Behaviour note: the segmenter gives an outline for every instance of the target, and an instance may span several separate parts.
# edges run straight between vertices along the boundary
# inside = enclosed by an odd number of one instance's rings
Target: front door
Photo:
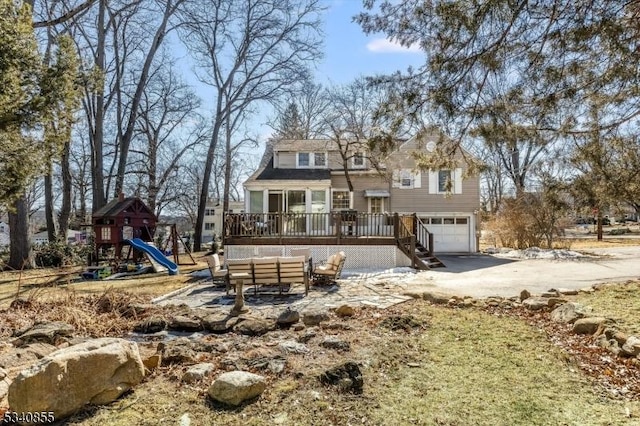
[[[287,210],[287,225],[285,225],[285,232],[292,234],[304,234],[306,231],[306,190],[289,190],[287,193],[286,212]]]
[[[268,210],[269,216],[268,220],[271,225],[272,232],[278,234],[281,228],[281,216],[282,215],[278,214],[283,212],[283,195],[282,191],[270,191],[268,195]]]

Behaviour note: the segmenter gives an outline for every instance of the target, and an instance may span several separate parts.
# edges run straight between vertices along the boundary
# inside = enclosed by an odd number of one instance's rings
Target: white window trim
[[[315,168],[327,168],[328,164],[328,153],[326,152],[314,152],[313,155],[313,163]],[[317,154],[323,154],[324,158],[324,165],[315,165],[315,155]]]
[[[312,153],[310,152],[297,152],[296,155],[296,168],[302,169],[305,168],[311,168],[312,160]],[[304,153],[309,155],[309,165],[301,165],[300,162],[300,155]]]
[[[358,151],[354,153],[354,154],[351,158],[351,168],[354,169],[365,169],[367,166],[367,161],[366,157],[362,151]],[[356,164],[355,161],[355,156],[356,154],[360,154],[362,159],[362,164]]]
[[[381,211],[380,213],[386,212],[385,197],[369,197],[368,200],[368,213],[372,213],[372,200],[375,199],[380,199],[382,202],[381,207]]]
[[[348,188],[343,188],[345,189],[339,188],[333,188],[331,189],[330,210],[336,210],[333,203],[334,197],[333,199],[334,192],[345,192],[349,193],[349,205],[348,209],[353,209],[354,196],[354,192],[349,192]]]
[[[447,191],[439,191],[439,172],[442,170],[433,170],[429,172],[429,194],[447,194]],[[451,194],[462,194],[462,168],[456,168],[451,170],[453,178],[453,182]],[[444,170],[450,170],[448,169],[441,169]]]
[[[393,178],[392,187],[400,189],[420,189],[421,187],[422,176],[420,171],[414,172],[408,169],[401,169],[393,172]],[[402,182],[405,176],[409,176],[409,179],[411,179],[411,184],[407,186],[403,186]]]
[[[302,151],[300,152],[296,152],[296,169],[326,169],[328,166],[328,153],[325,151]],[[325,159],[325,165],[315,166],[315,154],[323,154]],[[309,165],[300,165],[299,156],[302,152],[309,155]]]

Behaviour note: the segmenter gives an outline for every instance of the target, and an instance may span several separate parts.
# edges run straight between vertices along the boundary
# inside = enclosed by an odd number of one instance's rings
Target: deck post
[[[398,241],[400,236],[399,233],[400,228],[399,225],[399,217],[398,213],[394,213],[393,216],[394,236],[397,242]]]
[[[428,234],[428,251],[429,257],[432,257],[434,252],[433,247],[433,243],[434,237],[432,233],[430,231]]]
[[[336,244],[340,245],[342,231],[341,229],[342,225],[341,220],[342,216],[339,212],[336,214],[334,213],[335,224],[336,232]]]
[[[413,235],[417,235],[417,215],[418,214],[414,213],[412,215],[412,229],[411,231]]]
[[[415,234],[410,237],[410,253],[412,264],[412,268],[417,269],[416,260],[415,262],[416,243],[416,239]]]

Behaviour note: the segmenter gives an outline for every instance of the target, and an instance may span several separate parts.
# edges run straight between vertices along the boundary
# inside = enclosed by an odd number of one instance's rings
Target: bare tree
[[[137,128],[131,151],[132,157],[129,166],[129,172],[141,177],[142,185],[141,192],[146,198],[147,204],[157,215],[161,214],[163,208],[176,200],[178,196],[184,189],[177,186],[177,175],[188,153],[192,153],[195,146],[204,142],[205,136],[202,119],[197,112],[201,101],[180,79],[176,74],[170,59],[166,58],[163,66],[154,73],[141,99]]]
[[[308,77],[306,63],[319,58],[320,13],[322,9],[318,0],[212,0],[204,2],[194,2],[184,16],[183,39],[195,57],[200,70],[199,79],[214,88],[215,102],[212,120],[213,126],[204,168],[203,182],[198,203],[198,211],[195,229],[194,250],[200,250],[205,208],[208,196],[213,163],[222,136],[228,140],[237,128],[239,115],[256,103],[273,101],[296,82],[304,80]],[[224,193],[224,210],[228,209],[229,193]],[[227,150],[227,164],[231,165],[232,150]]]
[[[328,90],[320,84],[316,84],[310,81],[304,81],[300,86],[295,88],[283,98],[283,101],[275,105],[276,117],[269,125],[276,131],[276,137],[283,124],[281,121],[287,114],[287,109],[291,109],[291,105],[295,105],[299,130],[298,131],[300,139],[310,139],[326,137],[327,131],[327,124],[325,116],[331,104],[331,102]]]
[[[357,156],[362,162],[366,160],[376,168],[379,163],[379,157],[372,155],[369,149],[369,138],[378,124],[376,110],[383,97],[383,90],[369,85],[364,77],[359,77],[347,85],[334,87],[329,90],[329,106],[325,111],[323,119],[326,130],[325,136],[333,142],[339,153],[343,170],[347,183],[349,191],[353,192],[353,186],[350,174],[352,163]]]
[[[88,211],[87,201],[91,194],[91,147],[89,143],[89,138],[86,126],[77,126],[71,147],[69,153],[69,174],[71,177],[71,189],[72,195],[71,199],[72,211],[70,220],[70,224],[77,228],[78,226],[86,223]],[[58,219],[62,223],[63,219]]]
[[[149,78],[155,56],[165,36],[176,27],[169,25],[169,21],[181,5],[186,0],[164,0],[161,4],[163,12],[162,17],[153,35],[152,41],[147,50],[143,65],[139,75],[135,91],[131,99],[125,126],[119,126],[118,145],[120,150],[115,185],[115,193],[118,194],[123,188],[124,177],[127,166],[128,156],[131,141],[133,137],[141,99]]]
[[[80,52],[91,59],[92,68],[84,71],[94,76],[86,90],[83,106],[85,117],[90,129],[93,206],[94,211],[105,204],[109,193],[119,193],[122,189],[127,168],[130,147],[135,131],[142,95],[156,66],[156,55],[166,37],[175,27],[170,21],[185,0],[155,0],[151,1],[97,0],[98,8],[86,14],[72,26],[71,30],[74,34]]]

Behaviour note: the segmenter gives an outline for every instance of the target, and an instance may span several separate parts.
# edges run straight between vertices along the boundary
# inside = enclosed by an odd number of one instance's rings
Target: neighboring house
[[[205,243],[211,242],[215,236],[219,237],[222,235],[223,211],[223,204],[222,200],[215,199],[211,199],[206,202],[205,213],[202,232],[202,242]],[[244,212],[244,201],[229,201],[229,213],[240,213]]]
[[[433,235],[433,247],[437,253],[448,252],[477,252],[478,212],[480,205],[480,182],[478,176],[464,178],[464,161],[456,170],[417,171],[411,153],[423,147],[434,147],[435,136],[419,143],[414,139],[401,143],[396,151],[384,160],[382,173],[371,166],[366,152],[351,152],[348,167],[354,192],[349,192],[341,158],[334,142],[327,140],[289,140],[277,141],[272,144],[272,154],[266,153],[270,158],[244,183],[245,195],[245,208],[248,213],[277,214],[350,212],[367,213],[368,227],[381,213],[408,215],[415,214]],[[330,226],[329,222],[319,223],[314,220],[306,220],[300,230],[312,235],[316,227]],[[389,225],[387,221],[380,226]]]
[[[67,230],[67,244],[76,243],[87,243],[87,236],[85,231],[73,230]],[[48,237],[48,231],[43,231],[33,235],[31,238],[32,244],[45,244],[49,242]]]
[[[4,222],[0,221],[0,248],[2,247],[6,247],[10,245],[10,238],[9,225]]]

